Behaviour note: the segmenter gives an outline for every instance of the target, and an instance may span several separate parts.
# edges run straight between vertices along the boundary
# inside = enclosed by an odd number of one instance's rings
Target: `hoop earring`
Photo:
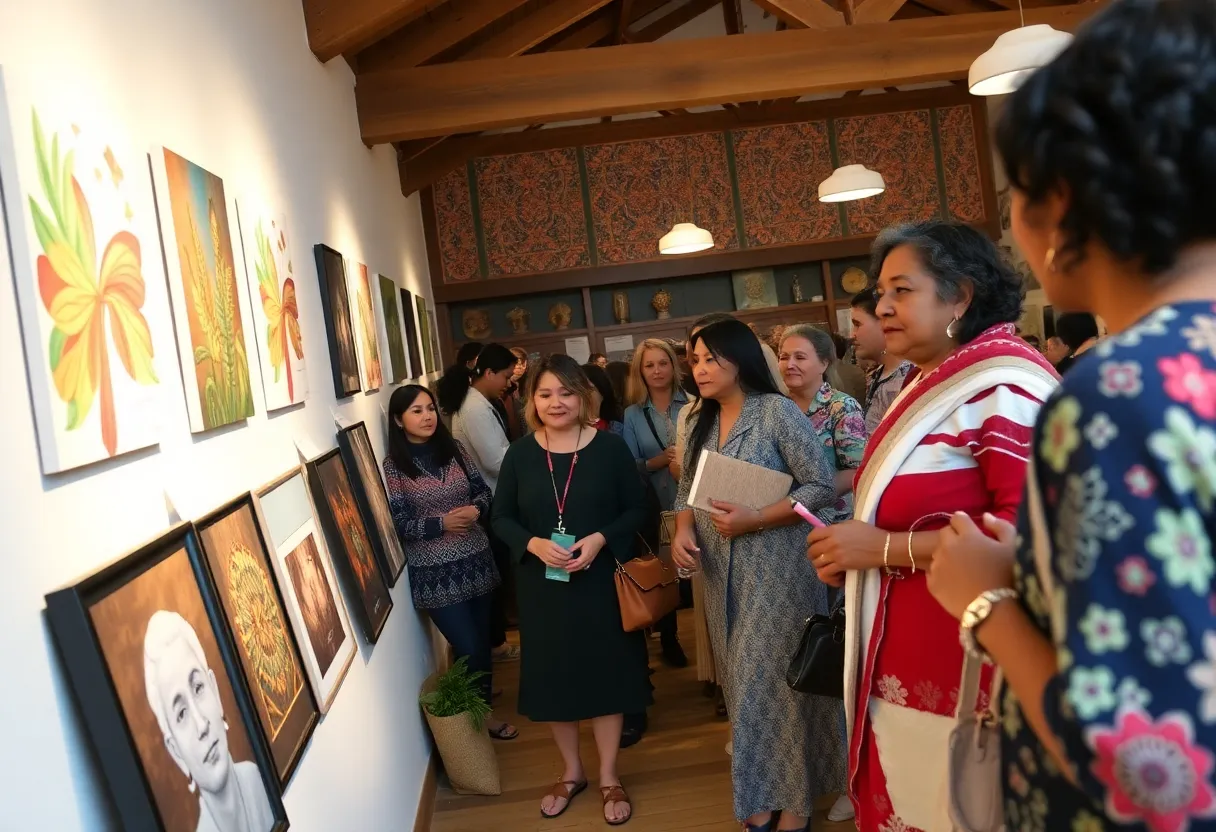
[[[190,775],[188,785],[188,789],[191,794],[195,793],[197,788],[196,784],[192,775]]]
[[[225,718],[223,721],[224,728],[226,732],[230,730],[229,724],[227,722]]]
[[[953,320],[946,326],[946,333],[947,337],[953,340],[955,337],[954,327],[960,320],[959,316],[956,314]]]
[[[1056,271],[1055,258],[1057,253],[1055,246],[1050,246],[1045,255],[1045,261],[1044,265],[1046,270],[1053,273]]]

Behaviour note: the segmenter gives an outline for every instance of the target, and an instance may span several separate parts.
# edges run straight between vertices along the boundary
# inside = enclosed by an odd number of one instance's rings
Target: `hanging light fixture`
[[[1073,36],[1045,24],[1026,25],[1021,0],[1019,0],[1020,27],[999,36],[991,48],[979,56],[970,66],[968,78],[969,91],[976,96],[1004,95],[1015,91],[1031,73],[1050,62],[1071,43]]]
[[[661,255],[672,255],[685,254],[703,251],[713,247],[714,243],[711,232],[692,223],[678,223],[673,226],[672,230],[661,238],[659,242],[659,251]]]
[[[859,164],[854,164],[838,168],[818,186],[819,201],[827,203],[853,201],[877,195],[885,191],[885,184],[882,175]]]

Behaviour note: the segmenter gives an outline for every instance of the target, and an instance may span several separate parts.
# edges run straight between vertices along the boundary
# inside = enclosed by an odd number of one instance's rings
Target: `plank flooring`
[[[650,709],[650,728],[642,742],[620,753],[619,773],[633,801],[633,819],[621,828],[630,832],[738,832],[740,825],[733,819],[730,762],[724,748],[729,738],[729,724],[715,715],[713,700],[704,697],[693,666],[678,671],[660,664],[657,640],[650,640],[656,704]],[[503,793],[497,797],[461,796],[452,792],[441,775],[431,830],[437,832],[601,832],[606,829],[595,779],[559,819],[542,819],[539,809],[540,798],[561,774],[561,761],[546,727],[523,720],[515,711],[519,662],[495,664],[495,687],[505,691],[496,702],[498,715],[520,727],[519,739],[495,743],[500,766]],[[813,832],[853,832],[853,822],[830,823],[825,818],[834,798],[825,797],[812,823]],[[596,766],[594,743],[589,725],[582,730],[583,760],[592,776]],[[694,654],[692,622],[688,612],[681,612],[681,640],[691,660]]]

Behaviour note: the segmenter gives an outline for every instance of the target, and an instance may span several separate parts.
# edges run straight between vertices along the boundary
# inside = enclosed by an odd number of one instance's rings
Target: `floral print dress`
[[[855,470],[860,467],[864,453],[867,435],[864,413],[860,405],[853,397],[835,389],[825,381],[815,396],[807,413],[814,429],[836,470]],[[828,525],[852,518],[853,496],[851,492],[839,498],[833,506],[819,512],[818,516]]]
[[[1050,727],[1061,741],[1080,788],[1069,785],[1027,723],[1011,690],[1006,687],[1003,705],[1003,762],[1007,828],[1013,832],[1093,832],[1113,828],[1176,832],[1216,828],[1216,791],[1212,785],[1216,738],[1216,603],[1212,538],[1216,525],[1216,307],[1209,301],[1162,307],[1125,332],[1101,343],[1078,361],[1043,411],[1036,429],[1034,471],[1044,510],[1039,520],[1022,512],[1015,576],[1022,603],[1039,628],[1055,643],[1059,670],[1045,691],[1043,704]],[[1032,542],[1037,531],[1049,554],[1049,572],[1038,573]]]

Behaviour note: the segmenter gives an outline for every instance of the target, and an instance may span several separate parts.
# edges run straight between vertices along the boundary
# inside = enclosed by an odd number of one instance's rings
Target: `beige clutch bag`
[[[702,450],[698,460],[697,469],[689,492],[689,505],[713,513],[719,513],[710,506],[710,500],[732,503],[754,509],[761,509],[787,498],[793,483],[793,478],[788,474],[729,457],[707,450]]]

